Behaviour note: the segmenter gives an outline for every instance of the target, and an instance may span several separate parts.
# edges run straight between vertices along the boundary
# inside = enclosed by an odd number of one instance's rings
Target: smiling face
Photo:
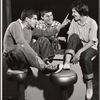
[[[76,21],[77,21],[81,19],[81,16],[73,7],[72,11],[72,15]]]
[[[27,17],[27,19],[26,17],[27,27],[31,27],[34,28],[36,26],[37,22],[37,15],[34,15],[30,18]]]
[[[52,12],[49,12],[45,13],[43,17],[41,17],[44,21],[45,23],[51,25],[53,21],[53,16]]]

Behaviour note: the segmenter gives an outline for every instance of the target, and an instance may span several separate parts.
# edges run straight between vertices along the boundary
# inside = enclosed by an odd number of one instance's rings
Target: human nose
[[[38,20],[36,20],[36,24],[38,24]]]
[[[51,14],[50,18],[53,19],[53,16]]]
[[[74,16],[74,13],[72,11],[72,16]]]

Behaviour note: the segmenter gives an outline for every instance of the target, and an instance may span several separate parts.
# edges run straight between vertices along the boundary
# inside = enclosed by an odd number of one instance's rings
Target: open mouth
[[[52,24],[53,21],[52,20],[48,20],[48,24]]]

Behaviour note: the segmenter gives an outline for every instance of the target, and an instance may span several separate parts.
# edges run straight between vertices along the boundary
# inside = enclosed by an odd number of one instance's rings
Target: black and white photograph
[[[99,36],[100,38],[99,31],[99,23],[100,25],[99,14],[100,10],[99,9],[99,0],[0,0],[1,6],[0,11],[1,9],[0,23],[1,35],[0,33],[1,43],[0,47],[1,53],[1,61],[0,59],[1,64],[0,73],[1,81],[0,85],[1,91],[1,100],[99,100],[99,96],[100,92],[99,87],[99,80],[100,82],[99,76],[100,72],[99,63]]]

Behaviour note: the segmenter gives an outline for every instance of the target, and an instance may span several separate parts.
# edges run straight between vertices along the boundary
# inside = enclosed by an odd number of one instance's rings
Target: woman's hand
[[[70,61],[74,64],[75,64],[79,62],[81,53],[79,50],[74,56],[72,60]]]

